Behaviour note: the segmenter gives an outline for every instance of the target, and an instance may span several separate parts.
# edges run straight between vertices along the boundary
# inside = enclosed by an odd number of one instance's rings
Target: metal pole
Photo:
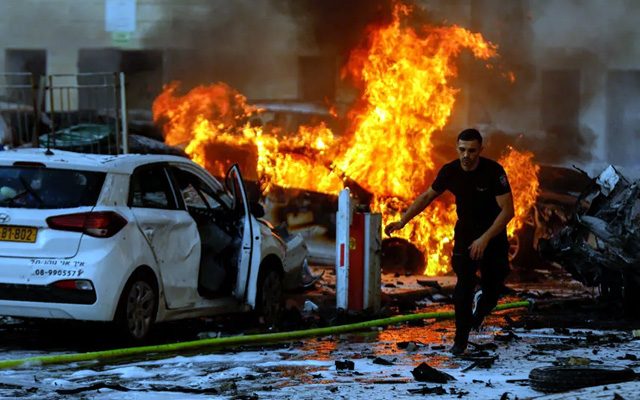
[[[350,236],[351,214],[351,205],[350,192],[349,188],[345,188],[340,192],[338,200],[338,210],[336,220],[336,308],[341,309],[346,311],[348,307],[348,295],[349,265]]]
[[[34,78],[33,74],[30,75],[32,90],[32,103],[34,114],[33,112],[34,119],[33,123],[34,123],[32,131],[32,146],[37,148],[39,145],[40,121],[40,117],[39,113],[40,111],[40,107],[38,103],[38,85]]]
[[[50,149],[49,141],[51,140],[51,136],[53,136],[53,147],[55,148],[56,145],[55,140],[55,126],[54,105],[53,82],[53,76],[49,74],[49,86],[50,104],[51,126],[51,131],[48,136],[47,141],[47,146],[49,151]]]
[[[125,80],[124,72],[120,72],[119,76],[120,78],[121,113],[122,123],[122,140],[123,154],[127,154],[129,152],[128,135],[127,109],[126,106]]]
[[[121,144],[120,135],[120,126],[118,104],[119,104],[118,97],[118,73],[112,73],[113,81],[113,98],[115,125],[115,140],[116,150],[115,154],[120,154],[120,142]],[[111,139],[109,134],[108,139],[108,143],[109,149],[111,146]],[[106,79],[106,75],[104,78]]]

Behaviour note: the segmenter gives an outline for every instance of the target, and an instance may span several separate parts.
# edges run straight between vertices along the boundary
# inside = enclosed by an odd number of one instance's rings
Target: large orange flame
[[[169,85],[155,101],[153,106],[154,120],[163,121],[167,144],[183,144],[189,156],[216,175],[222,175],[233,159],[243,158],[255,174],[266,194],[275,186],[297,188],[335,194],[344,187],[344,179],[348,178],[373,194],[372,209],[383,214],[383,225],[397,219],[415,197],[429,186],[443,160],[434,155],[433,138],[446,125],[454,107],[457,90],[450,86],[449,81],[457,75],[455,60],[463,49],[469,49],[476,58],[484,60],[496,56],[496,47],[478,35],[457,26],[443,27],[423,26],[419,32],[402,21],[411,11],[406,5],[396,5],[392,23],[371,30],[367,46],[353,52],[344,71],[362,88],[362,99],[349,114],[350,124],[346,132],[338,137],[324,125],[302,128],[294,135],[285,135],[281,132],[265,131],[259,126],[252,126],[250,119],[258,110],[248,105],[244,97],[223,83],[198,87],[181,96],[176,95],[178,84]],[[449,257],[455,220],[455,207],[449,196],[437,202],[398,233],[422,249],[426,256],[426,274],[435,275],[449,271]],[[511,149],[502,160],[516,194],[517,219],[509,226],[510,233],[517,229],[533,203],[537,189],[537,172],[531,161],[532,156]]]
[[[527,152],[519,152],[509,146],[506,153],[498,160],[505,169],[511,185],[514,200],[515,218],[511,221],[507,227],[509,237],[522,228],[538,195],[539,184],[538,175],[540,167],[533,163],[533,153]]]

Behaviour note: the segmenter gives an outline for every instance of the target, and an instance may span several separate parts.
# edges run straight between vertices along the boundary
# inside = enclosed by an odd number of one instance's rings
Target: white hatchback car
[[[74,153],[56,150],[48,156],[43,148],[0,151],[0,315],[9,316],[115,322],[130,339],[143,340],[156,322],[242,311],[257,310],[269,322],[275,322],[282,307],[282,290],[299,286],[307,253],[306,245],[299,234],[284,239],[273,232],[269,225],[260,219],[261,206],[249,204],[239,169],[235,166],[229,170],[224,186],[204,169],[188,159],[176,156],[135,154],[110,156]]]

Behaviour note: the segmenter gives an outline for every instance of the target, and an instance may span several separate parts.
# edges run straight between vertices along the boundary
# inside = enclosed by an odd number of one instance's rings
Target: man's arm
[[[482,258],[484,252],[490,240],[503,230],[514,216],[514,207],[512,194],[510,192],[496,196],[496,201],[501,210],[491,226],[477,239],[473,242],[469,248],[470,250],[470,257],[476,260]]]
[[[440,194],[431,187],[416,198],[403,215],[399,221],[392,222],[385,227],[385,232],[388,236],[393,232],[401,229],[412,219],[419,214],[437,198]]]

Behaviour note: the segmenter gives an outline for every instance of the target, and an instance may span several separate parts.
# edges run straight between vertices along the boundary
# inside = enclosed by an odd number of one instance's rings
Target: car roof
[[[197,165],[190,160],[186,158],[178,156],[159,154],[139,154],[105,155],[72,152],[54,149],[51,150],[52,155],[47,155],[45,148],[22,148],[20,149],[13,149],[4,151],[0,151],[0,165],[12,165],[16,162],[35,163],[41,163],[50,168],[73,169],[131,174],[135,168],[143,165],[161,162],[176,162]]]

